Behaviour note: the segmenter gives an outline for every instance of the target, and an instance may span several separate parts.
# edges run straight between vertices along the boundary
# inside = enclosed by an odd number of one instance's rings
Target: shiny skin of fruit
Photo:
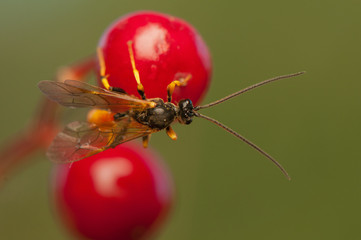
[[[167,99],[167,86],[173,81],[191,75],[191,79],[188,81],[186,86],[176,87],[173,96],[172,102],[176,103],[183,99],[188,98],[192,100],[194,104],[198,105],[207,91],[210,81],[212,69],[211,59],[207,46],[197,31],[188,23],[181,19],[171,16],[154,12],[136,12],[124,16],[115,21],[104,33],[99,43],[98,47],[103,50],[105,64],[109,82],[111,86],[122,88],[129,94],[139,97],[137,90],[137,84],[133,72],[128,49],[128,42],[131,41],[134,54],[135,63],[136,67],[139,71],[141,83],[143,84],[147,98],[154,98],[159,97],[166,101]]]
[[[152,151],[134,143],[126,143],[69,165],[55,165],[53,173],[53,196],[59,213],[66,224],[78,238],[93,239],[111,239],[130,240],[143,239],[157,230],[167,214],[173,198],[173,185],[168,173],[159,159]]]

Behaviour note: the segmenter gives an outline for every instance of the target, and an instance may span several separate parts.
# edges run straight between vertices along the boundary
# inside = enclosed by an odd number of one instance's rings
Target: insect
[[[128,48],[134,75],[137,82],[137,89],[142,99],[127,94],[123,89],[111,87],[108,83],[103,55],[101,49],[98,49],[101,79],[105,89],[75,80],[67,80],[63,82],[49,81],[41,81],[38,85],[41,91],[50,99],[64,106],[78,108],[86,107],[93,108],[89,113],[87,122],[73,122],[67,125],[54,139],[47,152],[48,158],[53,161],[63,163],[75,162],[128,141],[138,138],[143,138],[143,146],[148,145],[150,135],[164,129],[171,139],[175,140],[177,137],[171,126],[173,122],[190,125],[194,117],[202,118],[214,123],[243,141],[255,149],[274,163],[288,179],[289,176],[285,169],[271,156],[256,145],[239,134],[216,120],[202,114],[198,111],[221,103],[260,86],[279,80],[296,76],[303,74],[303,72],[280,76],[257,83],[214,102],[201,106],[193,106],[191,99],[183,99],[176,105],[171,102],[174,89],[178,86],[184,86],[191,76],[176,80],[170,83],[167,88],[168,101],[166,102],[159,98],[147,99],[136,68],[132,48],[132,43],[128,42]]]

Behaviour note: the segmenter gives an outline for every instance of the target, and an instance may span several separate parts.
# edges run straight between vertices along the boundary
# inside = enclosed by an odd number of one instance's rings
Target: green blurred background
[[[296,79],[282,81],[256,90],[204,112],[230,126],[266,150],[285,166],[292,177],[292,182],[287,181],[276,167],[251,148],[224,131],[201,119],[197,119],[190,127],[177,126],[178,142],[172,142],[162,133],[154,135],[151,144],[164,158],[173,174],[177,188],[176,202],[171,216],[157,238],[161,240],[210,239],[361,239],[361,126],[360,76],[361,52],[361,2],[356,0],[254,1],[170,1],[162,0],[154,1],[36,0],[0,0],[0,56],[1,82],[0,107],[1,111],[0,142],[18,132],[31,117],[41,96],[36,86],[38,81],[52,78],[58,67],[75,61],[94,52],[99,38],[106,27],[114,20],[125,13],[145,9],[154,10],[174,15],[186,20],[196,27],[207,43],[212,53],[214,66],[213,82],[204,103],[217,99],[249,85],[273,76],[305,70],[307,74]],[[0,192],[0,239],[69,239],[69,235],[56,218],[49,202],[49,173],[51,165],[40,152],[30,163],[3,179],[5,183]]]

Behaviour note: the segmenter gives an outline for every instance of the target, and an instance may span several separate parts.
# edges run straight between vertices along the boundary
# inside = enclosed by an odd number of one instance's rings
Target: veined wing
[[[158,131],[159,130],[152,129],[145,125],[139,123],[129,117],[125,117],[114,125],[113,127],[100,127],[90,123],[84,122],[73,122],[67,125],[65,129],[56,136],[49,148],[47,154],[48,158],[52,161],[60,163],[68,163],[77,161],[95,154],[120,144]]]
[[[106,109],[110,109],[114,112],[125,112],[132,109],[137,110],[141,110],[147,107],[153,106],[154,102],[145,101],[129,95],[120,93],[115,93],[80,81],[72,80],[66,80],[65,82],[47,81],[43,81],[39,82],[38,86],[45,95],[52,100],[57,102],[62,105],[68,107],[75,107],[79,108],[84,107],[89,107]]]

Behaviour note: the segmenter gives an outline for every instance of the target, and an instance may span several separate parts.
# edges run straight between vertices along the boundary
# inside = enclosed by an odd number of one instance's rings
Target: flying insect
[[[202,118],[214,123],[243,141],[255,149],[274,163],[289,180],[290,178],[285,169],[271,156],[259,147],[236,132],[218,121],[202,114],[198,111],[221,103],[260,86],[279,80],[300,75],[305,72],[300,72],[276,77],[257,83],[223,98],[208,104],[200,106],[193,106],[192,101],[188,99],[180,100],[177,105],[172,103],[172,95],[175,87],[184,86],[191,77],[190,75],[171,82],[167,88],[168,101],[164,102],[161,98],[146,99],[144,88],[140,81],[139,73],[136,67],[131,42],[128,42],[128,48],[134,75],[137,82],[137,89],[141,99],[127,94],[123,89],[111,87],[108,82],[102,50],[98,48],[98,55],[101,79],[105,89],[88,84],[84,82],[73,80],[67,80],[63,82],[51,81],[40,81],[37,87],[50,99],[66,107],[79,108],[88,107],[93,109],[88,113],[88,122],[73,122],[67,125],[55,138],[47,151],[47,155],[50,160],[60,163],[69,163],[77,161],[136,138],[143,138],[144,148],[148,145],[150,135],[154,133],[165,129],[166,133],[173,141],[178,137],[170,125],[176,122],[187,125],[191,123],[194,117]]]

